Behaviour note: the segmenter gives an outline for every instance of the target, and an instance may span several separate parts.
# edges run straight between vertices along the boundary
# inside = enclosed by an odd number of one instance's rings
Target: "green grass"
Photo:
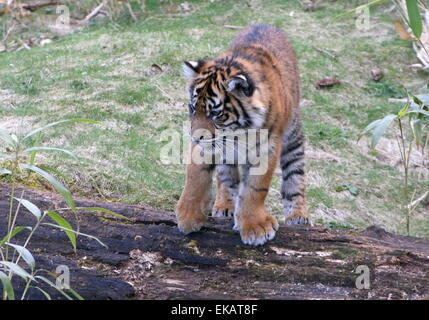
[[[183,121],[187,119],[185,80],[181,74],[181,61],[215,56],[226,49],[236,30],[227,29],[224,25],[244,26],[253,23],[267,23],[281,28],[289,34],[299,59],[302,84],[302,95],[306,102],[302,110],[308,151],[308,205],[313,221],[329,226],[361,227],[377,224],[396,232],[406,232],[400,205],[401,174],[398,167],[378,157],[379,151],[369,151],[356,143],[357,134],[370,122],[400,108],[399,104],[388,103],[387,98],[403,97],[403,86],[414,93],[424,85],[428,75],[411,71],[408,66],[417,61],[410,44],[399,40],[393,28],[394,14],[386,15],[382,6],[371,10],[371,29],[366,32],[357,30],[352,16],[333,22],[331,18],[357,5],[358,1],[338,1],[314,12],[305,12],[298,1],[189,1],[195,10],[185,15],[178,9],[175,15],[164,15],[165,6],[156,1],[148,1],[147,16],[136,23],[98,25],[56,40],[48,46],[0,55],[0,125],[22,132],[47,123],[67,118],[83,117],[101,121],[103,126],[68,125],[50,130],[43,138],[42,144],[67,148],[81,157],[79,163],[62,155],[38,160],[62,171],[73,179],[69,184],[75,194],[131,203],[147,203],[158,208],[173,210],[184,183],[184,165],[163,165],[160,161],[160,133],[165,129],[181,130]],[[429,237],[428,211],[420,207],[412,222],[412,234]],[[268,201],[270,211],[280,217],[282,213],[279,191],[280,179],[276,175]],[[343,81],[340,86],[326,90],[316,89],[315,82],[326,77],[335,77]],[[386,74],[381,82],[375,84],[370,77],[370,70],[382,68]],[[342,185],[355,186],[360,192],[354,196],[348,189],[339,190]],[[326,50],[337,56],[337,61],[319,52],[315,48]],[[153,72],[151,64],[161,65],[162,72]],[[429,186],[426,182],[421,188]]]

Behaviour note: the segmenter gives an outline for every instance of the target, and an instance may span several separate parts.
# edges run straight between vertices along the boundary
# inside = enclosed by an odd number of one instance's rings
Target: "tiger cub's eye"
[[[211,111],[210,115],[213,117],[219,117],[223,115],[223,110],[219,110],[217,111]]]

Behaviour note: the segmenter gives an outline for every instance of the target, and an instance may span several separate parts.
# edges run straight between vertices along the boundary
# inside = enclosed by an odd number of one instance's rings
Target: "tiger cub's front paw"
[[[176,214],[178,225],[180,231],[186,234],[193,232],[199,231],[207,219],[207,216],[202,212],[200,204],[179,202],[176,208]]]
[[[261,245],[274,238],[279,226],[277,219],[264,211],[256,217],[252,217],[251,219],[247,220],[240,221],[238,228],[239,228],[241,237],[243,243],[249,245]]]
[[[288,225],[311,225],[311,221],[309,219],[307,211],[305,209],[299,210],[298,210],[291,215],[285,217],[285,224]]]
[[[222,202],[216,201],[214,205],[213,206],[212,213],[212,217],[217,218],[225,218],[232,217],[234,213],[234,205],[233,201],[226,201]]]

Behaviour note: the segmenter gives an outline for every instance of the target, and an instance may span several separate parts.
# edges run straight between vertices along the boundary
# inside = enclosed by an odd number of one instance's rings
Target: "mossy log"
[[[65,233],[48,226],[41,226],[32,239],[30,249],[35,255],[37,266],[54,272],[58,265],[67,265],[70,269],[71,286],[86,299],[354,299],[429,299],[429,240],[392,234],[374,226],[364,230],[282,226],[274,240],[263,246],[251,247],[242,244],[238,233],[231,230],[232,221],[209,219],[204,228],[199,232],[185,236],[177,230],[174,213],[156,210],[148,206],[123,204],[84,199],[75,199],[78,207],[103,207],[125,216],[130,220],[112,217],[105,213],[79,211],[80,231],[98,237],[108,248],[102,246],[94,240],[79,236],[75,254]],[[64,207],[62,199],[54,194],[19,188],[16,194],[20,195],[24,190],[24,197],[45,210]],[[10,187],[0,184],[0,238],[6,234]],[[358,289],[356,284],[360,274],[354,271],[361,265],[368,266],[370,289]],[[18,217],[17,224],[23,226],[34,226],[35,218],[23,208]],[[40,292],[30,289],[28,297],[32,299],[44,298]],[[15,241],[20,244],[28,234],[25,230],[16,236]],[[75,226],[76,222],[73,213],[65,212],[64,216]],[[55,298],[64,298],[54,289],[43,286]],[[16,294],[22,293],[22,283],[15,277]]]

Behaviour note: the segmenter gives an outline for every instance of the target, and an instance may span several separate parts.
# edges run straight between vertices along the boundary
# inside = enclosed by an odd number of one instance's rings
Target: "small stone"
[[[373,69],[375,70],[371,70],[371,76],[373,80],[377,82],[381,80],[383,78],[384,74],[382,70],[378,69]]]

